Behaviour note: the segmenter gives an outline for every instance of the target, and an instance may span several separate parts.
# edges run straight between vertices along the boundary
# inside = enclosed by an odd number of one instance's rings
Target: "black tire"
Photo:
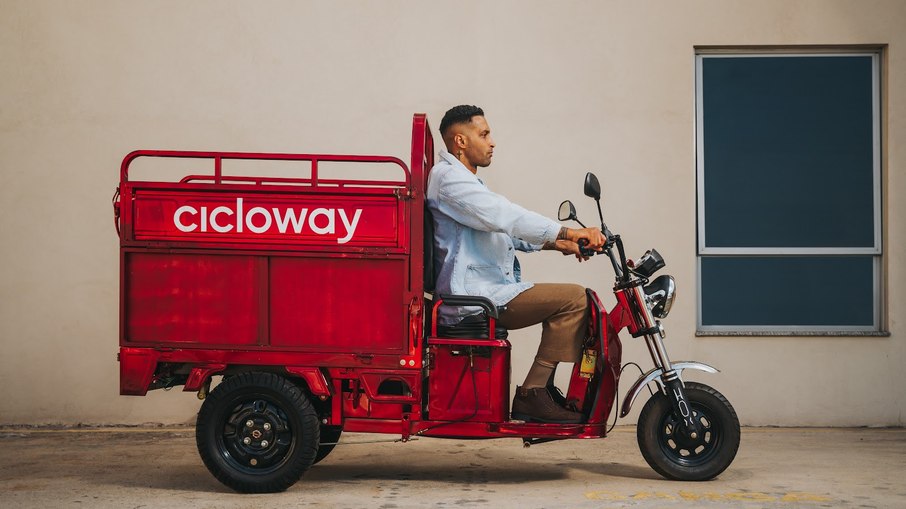
[[[650,398],[641,411],[637,429],[638,442],[642,455],[650,466],[665,478],[684,481],[703,481],[713,479],[726,469],[734,459],[740,443],[740,428],[738,418],[732,406],[726,398],[716,390],[704,384],[687,381],[685,385],[685,396],[695,417],[702,426],[702,435],[695,439],[685,435],[667,397],[659,392]]]
[[[200,456],[210,472],[223,484],[239,492],[248,493],[266,493],[283,491],[296,482],[313,463],[318,450],[319,438],[319,426],[318,417],[308,398],[299,388],[288,380],[275,374],[254,372],[241,374],[226,379],[213,390],[205,400],[199,412],[196,427],[196,441]]]
[[[315,457],[313,464],[317,464],[333,451],[342,433],[342,428],[338,426],[322,426],[320,430],[320,441],[318,451]]]

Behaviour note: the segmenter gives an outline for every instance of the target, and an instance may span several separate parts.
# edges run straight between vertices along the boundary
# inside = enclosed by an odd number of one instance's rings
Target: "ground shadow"
[[[87,490],[92,485],[105,485],[133,489],[157,489],[175,492],[230,493],[205,467],[191,443],[191,436],[185,433],[144,433],[24,434],[0,438],[0,444],[23,448],[30,453],[13,461],[0,461],[0,477],[27,491],[39,491],[61,477],[83,479]],[[519,454],[513,447],[501,445],[470,449],[463,443],[430,443],[426,441],[411,450],[391,450],[396,444],[368,445],[368,452],[351,446],[347,449],[340,447],[330,456],[307,472],[302,482],[319,481],[319,485],[401,481],[427,481],[466,486],[555,481],[574,477],[578,471],[604,477],[643,479],[658,479],[657,474],[645,467],[614,462],[599,462],[559,457],[548,462],[545,454]]]
[[[570,468],[582,470],[592,474],[614,477],[633,479],[652,480],[665,480],[648,466],[633,465],[610,462],[611,463],[581,462],[571,462],[569,463],[561,464]]]
[[[563,462],[548,465],[528,464],[514,464],[511,460],[481,464],[466,461],[452,468],[450,464],[434,465],[401,461],[391,465],[360,459],[351,462],[339,459],[333,462],[326,461],[313,467],[303,476],[302,483],[317,481],[322,488],[327,483],[349,484],[362,482],[389,481],[438,482],[453,485],[489,485],[562,480],[570,477],[569,470],[576,469],[596,475],[607,477],[653,480],[663,479],[649,468],[617,463]],[[92,476],[92,482],[128,488],[148,488],[168,490],[218,493],[231,491],[216,480],[199,460],[198,465],[179,465],[150,469],[139,476],[112,471]]]
[[[508,484],[522,482],[560,480],[568,477],[564,468],[555,466],[543,468],[508,465],[493,466],[481,465],[463,465],[452,470],[448,465],[438,466],[412,465],[400,464],[391,469],[377,468],[367,463],[318,464],[305,474],[305,480],[332,481],[385,481],[396,480],[441,482],[452,484]]]

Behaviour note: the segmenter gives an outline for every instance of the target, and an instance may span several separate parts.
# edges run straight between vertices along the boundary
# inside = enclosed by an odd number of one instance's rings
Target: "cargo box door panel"
[[[259,340],[259,287],[256,282],[260,257],[240,256],[129,252],[125,254],[124,267],[127,283],[124,289],[125,307],[124,334],[126,342],[145,343],[187,343],[245,345],[256,345]]]
[[[270,345],[277,347],[293,347],[328,352],[373,353],[406,352],[408,336],[406,327],[407,311],[405,297],[408,266],[404,258],[274,257],[269,260],[269,285]]]

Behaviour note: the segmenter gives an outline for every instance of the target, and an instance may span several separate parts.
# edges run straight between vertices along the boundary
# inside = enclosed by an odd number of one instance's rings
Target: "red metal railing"
[[[213,159],[213,173],[209,175],[188,175],[179,182],[183,183],[201,180],[212,181],[215,185],[226,182],[247,182],[259,185],[264,183],[279,184],[308,185],[313,187],[324,186],[343,187],[349,185],[388,186],[398,186],[409,187],[411,174],[405,163],[397,157],[387,156],[312,154],[254,153],[236,152],[181,151],[137,150],[127,155],[121,163],[121,183],[129,182],[129,167],[134,160],[143,157]],[[319,162],[376,163],[389,163],[398,165],[404,171],[405,179],[398,181],[374,180],[319,179]],[[309,178],[297,178],[253,176],[223,176],[223,160],[309,161],[311,165]]]

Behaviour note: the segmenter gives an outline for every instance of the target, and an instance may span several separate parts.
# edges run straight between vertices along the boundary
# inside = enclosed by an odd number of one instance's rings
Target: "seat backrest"
[[[423,276],[424,284],[424,292],[433,293],[435,289],[436,277],[434,258],[434,225],[433,216],[427,204],[424,207],[423,233],[424,253],[424,272]]]

